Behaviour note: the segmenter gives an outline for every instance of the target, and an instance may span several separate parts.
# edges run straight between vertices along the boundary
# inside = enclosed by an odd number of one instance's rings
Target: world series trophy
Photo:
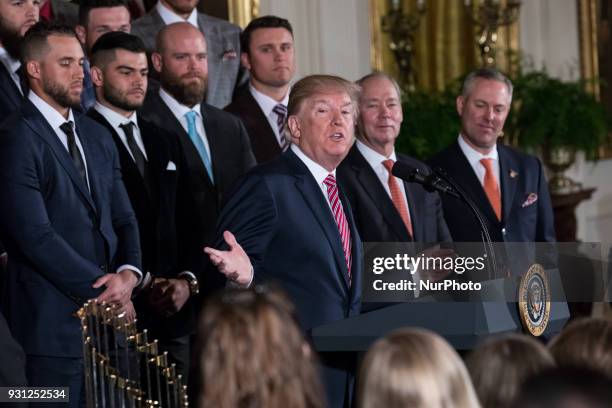
[[[187,386],[183,384],[182,376],[176,373],[175,364],[169,364],[167,352],[160,353],[157,340],[150,340],[146,329],[139,333],[136,328],[136,321],[128,322],[125,313],[119,313],[116,307],[103,303],[88,300],[78,312],[82,328],[85,381],[86,403],[88,408],[154,408],[171,408],[188,407],[187,394]]]

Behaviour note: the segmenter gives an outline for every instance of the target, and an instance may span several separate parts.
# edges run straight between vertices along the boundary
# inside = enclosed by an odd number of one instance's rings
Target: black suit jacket
[[[117,150],[108,131],[89,118],[74,111],[75,127],[82,146],[87,166],[89,185],[81,178],[68,152],[46,120],[31,102],[26,100],[19,111],[5,122],[0,131],[0,183],[4,192],[0,196],[0,233],[10,255],[8,261],[8,312],[6,316],[13,334],[27,354],[61,357],[82,357],[81,332],[80,322],[75,313],[85,300],[99,296],[101,289],[91,288],[95,280],[107,272],[115,272],[117,266],[128,264],[142,270],[137,222],[122,181]]]
[[[372,168],[358,149],[355,144],[337,170],[338,179],[350,201],[358,231],[363,242],[402,242],[411,241],[408,232],[399,214],[387,192]],[[451,237],[443,217],[441,201],[438,193],[429,193],[419,184],[404,182],[415,242],[451,242]],[[425,164],[408,156],[397,154],[397,160],[419,169],[426,175],[429,171]]]
[[[241,121],[233,115],[206,104],[201,104],[201,112],[204,119],[204,126],[210,148],[214,181],[214,185],[210,180],[200,156],[185,130],[168,107],[157,94],[149,94],[139,114],[157,126],[169,132],[178,138],[180,149],[186,161],[186,175],[194,210],[190,217],[197,235],[194,240],[201,246],[210,245],[214,237],[216,221],[222,205],[223,196],[235,181],[255,164],[247,134]]]
[[[546,181],[541,163],[536,157],[522,153],[502,144],[497,145],[500,167],[500,183],[502,203],[502,220],[498,221],[481,184],[457,142],[437,154],[428,161],[432,168],[439,167],[445,170],[469,195],[483,214],[493,242],[555,242],[555,236],[553,212]],[[444,215],[454,241],[462,242],[481,242],[479,226],[466,205],[453,197],[446,196],[442,198]]]
[[[261,108],[250,92],[248,84],[238,89],[231,104],[224,108],[225,110],[238,116],[242,121],[246,129],[249,136],[254,155],[258,163],[266,162],[280,155],[282,151],[275,134],[270,124]]]
[[[190,241],[194,235],[187,214],[191,214],[193,210],[188,195],[184,172],[185,163],[176,139],[177,138],[138,116],[138,124],[147,156],[147,166],[146,179],[140,174],[134,161],[118,134],[108,121],[96,110],[92,108],[87,112],[89,116],[107,128],[112,135],[119,154],[122,170],[123,180],[138,221],[143,259],[143,268],[154,276],[174,278],[182,271],[191,270],[197,275],[201,274],[202,258],[202,249],[197,242]],[[193,328],[193,306],[188,302],[180,312],[169,319],[158,317],[155,321],[147,309],[146,299],[139,299],[137,306],[139,314],[139,321],[148,324],[150,328],[164,328],[156,331],[174,337],[189,333]],[[167,170],[169,165],[174,165],[174,169]]]
[[[20,108],[23,100],[23,96],[8,72],[4,64],[0,63],[0,122],[5,119]]]

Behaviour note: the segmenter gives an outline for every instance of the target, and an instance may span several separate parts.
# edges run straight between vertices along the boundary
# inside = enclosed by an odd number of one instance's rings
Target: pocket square
[[[222,60],[229,60],[237,58],[237,52],[233,49],[228,49],[230,50],[225,50],[222,55]]]
[[[176,171],[176,166],[174,162],[173,161],[169,161],[166,168],[167,171]]]
[[[537,194],[532,192],[533,193],[529,193],[525,201],[522,203],[521,207],[523,208],[529,206],[533,204],[538,200],[538,196]]]

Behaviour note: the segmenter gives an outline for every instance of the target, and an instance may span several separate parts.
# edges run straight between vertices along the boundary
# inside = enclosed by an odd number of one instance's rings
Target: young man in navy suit
[[[8,262],[8,308],[7,319],[14,336],[26,352],[26,372],[29,386],[70,386],[70,407],[77,407],[84,403],[82,385],[84,381],[81,326],[76,313],[85,301],[92,298],[118,305],[133,319],[134,315],[130,299],[132,290],[142,279],[137,222],[122,181],[118,155],[108,130],[72,109],[79,105],[83,82],[83,51],[72,28],[64,26],[39,23],[29,30],[24,39],[21,57],[29,80],[30,94],[20,109],[4,123],[0,131],[0,181],[4,191],[0,198],[0,233],[10,255]]]

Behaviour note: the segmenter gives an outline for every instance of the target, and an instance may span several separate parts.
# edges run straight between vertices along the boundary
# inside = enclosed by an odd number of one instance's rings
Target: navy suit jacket
[[[246,129],[249,136],[254,155],[258,163],[263,163],[269,161],[283,153],[281,149],[275,134],[268,121],[264,113],[250,91],[247,83],[237,91],[232,103],[225,108],[226,111],[236,115],[241,119]]]
[[[498,221],[481,184],[457,142],[437,154],[428,161],[432,168],[439,167],[445,170],[466,192],[474,201],[484,216],[487,225],[490,231],[492,242],[555,242],[555,236],[553,212],[549,193],[541,162],[536,157],[522,153],[502,144],[497,145],[500,167],[500,181],[502,204],[502,220]],[[454,241],[461,242],[481,242],[479,226],[466,205],[453,197],[446,196],[442,198],[444,215]],[[531,202],[534,197],[538,198]]]
[[[411,240],[405,225],[387,192],[370,165],[355,144],[347,156],[338,168],[338,179],[350,201],[358,231],[362,240],[366,242],[406,242]],[[404,182],[413,232],[413,241],[427,243],[448,242],[452,240],[443,216],[441,201],[438,193],[429,193],[419,184]],[[428,174],[429,170],[425,164],[408,156],[397,154],[397,160],[419,169],[424,174]]]
[[[340,196],[350,227],[352,242],[352,280],[350,284],[339,232],[326,199],[309,170],[290,149],[275,160],[257,167],[247,174],[228,201],[219,219],[217,247],[223,247],[221,235],[224,230],[231,231],[249,256],[254,268],[254,284],[275,281],[285,289],[296,306],[299,319],[304,329],[310,329],[322,324],[342,319],[359,313],[360,309],[362,261],[361,243],[347,198],[341,192]]]
[[[137,223],[122,181],[118,155],[110,134],[100,125],[88,118],[75,112],[76,131],[83,147],[91,190],[80,177],[70,155],[46,120],[30,101],[26,100],[18,113],[5,122],[0,132],[0,183],[4,192],[0,197],[0,229],[3,241],[10,255],[8,263],[8,321],[14,336],[21,344],[27,354],[61,357],[82,357],[80,322],[75,313],[84,301],[100,294],[101,289],[92,289],[93,282],[105,273],[115,271],[115,267],[126,264],[141,268]]]

